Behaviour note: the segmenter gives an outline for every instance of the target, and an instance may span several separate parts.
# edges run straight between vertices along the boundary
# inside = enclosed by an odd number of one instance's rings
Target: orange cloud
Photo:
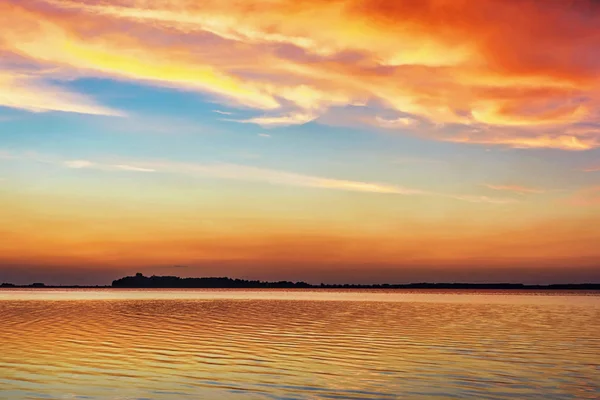
[[[389,118],[371,117],[374,124],[446,141],[503,145],[524,148],[558,148],[568,150],[584,150],[600,146],[598,106],[600,59],[595,49],[600,47],[600,8],[595,1],[572,2],[526,0],[517,2],[498,0],[406,0],[393,2],[346,0],[321,1],[309,0],[241,0],[237,2],[176,0],[119,0],[108,2],[65,0],[43,0],[28,3],[14,0],[0,4],[0,50],[41,66],[59,67],[57,74],[103,76],[211,93],[226,103],[269,112],[241,121],[271,126],[305,123],[327,114],[330,108],[371,104],[398,116]],[[593,128],[581,130],[583,124]]]
[[[527,149],[534,148],[554,148],[574,151],[589,150],[600,146],[600,129],[597,135],[580,137],[581,136],[557,133],[555,134],[541,134],[531,131],[496,132],[488,130],[483,131],[474,129],[470,132],[463,133],[452,136],[443,137],[442,140],[459,143],[472,143],[492,145],[502,145],[517,148]]]

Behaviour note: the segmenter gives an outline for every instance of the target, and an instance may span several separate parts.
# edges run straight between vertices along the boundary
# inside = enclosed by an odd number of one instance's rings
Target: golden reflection
[[[92,290],[38,291],[4,290],[0,299],[2,350],[0,361],[2,398],[90,396],[87,398],[236,398],[245,393],[252,398],[394,398],[403,392],[413,398],[445,396],[529,397],[544,393],[551,397],[595,398],[598,392],[597,365],[600,297],[596,295],[555,294],[538,295],[495,293],[386,293],[342,291],[194,291]],[[321,301],[306,301],[305,293]],[[382,294],[393,301],[382,301]]]

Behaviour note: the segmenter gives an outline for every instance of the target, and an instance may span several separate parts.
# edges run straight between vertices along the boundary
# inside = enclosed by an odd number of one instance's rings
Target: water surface
[[[500,399],[508,398],[600,399],[600,297],[599,293],[553,292],[301,290],[34,290],[12,289],[0,291],[0,399],[203,399],[424,399],[447,398]]]

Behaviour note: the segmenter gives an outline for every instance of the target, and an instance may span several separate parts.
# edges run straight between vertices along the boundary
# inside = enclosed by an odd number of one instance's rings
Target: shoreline
[[[482,286],[474,285],[448,286],[442,285],[422,286],[418,285],[410,286],[366,286],[343,285],[335,286],[323,286],[317,285],[309,287],[233,287],[229,286],[217,287],[183,287],[173,286],[155,287],[133,286],[129,287],[99,286],[69,285],[54,285],[36,286],[26,285],[0,286],[0,290],[23,289],[34,289],[38,290],[51,289],[103,289],[126,290],[136,289],[153,290],[161,290],[165,289],[174,290],[211,289],[263,290],[373,290],[377,291],[384,290],[404,291],[409,290],[449,290],[453,291],[472,290],[483,290],[530,291],[600,291],[600,284],[583,284],[579,285],[559,285],[555,286],[549,285],[526,285],[518,287],[510,286]]]

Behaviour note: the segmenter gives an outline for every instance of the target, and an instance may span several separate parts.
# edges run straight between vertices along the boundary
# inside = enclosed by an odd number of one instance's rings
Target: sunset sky
[[[502,281],[536,283],[600,281],[600,2],[588,0],[326,0],[0,0],[0,282],[26,283],[101,284],[134,273],[327,282]]]

